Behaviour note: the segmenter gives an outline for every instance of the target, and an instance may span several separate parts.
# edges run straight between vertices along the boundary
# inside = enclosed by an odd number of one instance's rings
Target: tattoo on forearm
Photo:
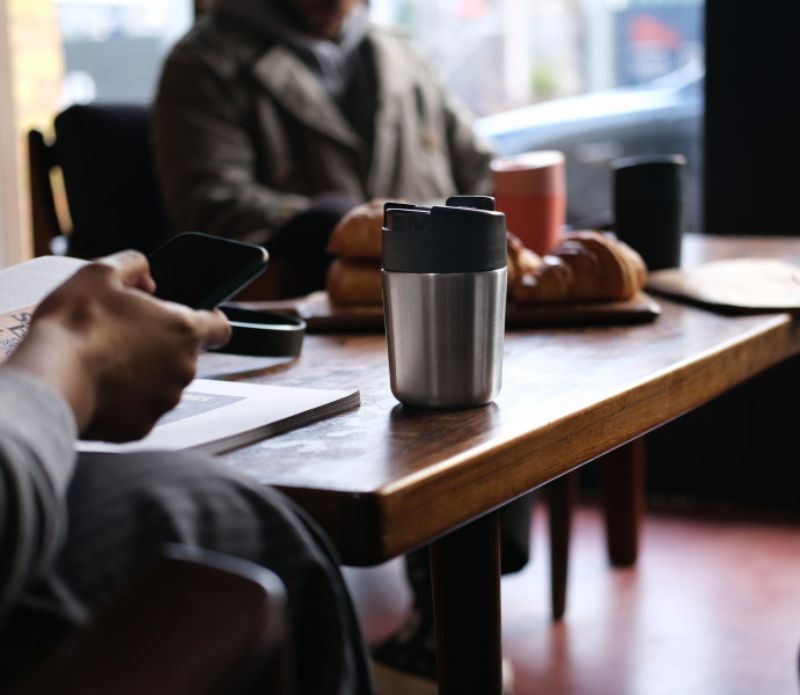
[[[29,330],[33,309],[20,309],[4,315],[0,315],[0,361],[10,355],[27,334]]]

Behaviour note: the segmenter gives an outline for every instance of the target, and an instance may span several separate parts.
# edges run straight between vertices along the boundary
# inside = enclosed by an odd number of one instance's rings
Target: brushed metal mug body
[[[491,402],[501,388],[507,281],[507,267],[494,270],[463,273],[421,273],[382,271],[384,305],[390,369],[391,389],[397,399],[408,405],[432,408],[453,408],[475,406]]]

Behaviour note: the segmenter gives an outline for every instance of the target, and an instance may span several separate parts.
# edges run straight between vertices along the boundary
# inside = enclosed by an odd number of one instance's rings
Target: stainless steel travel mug
[[[503,213],[452,205],[427,208],[387,203],[385,209],[382,249],[383,295],[392,392],[399,401],[410,406],[434,408],[456,408],[483,405],[495,398],[501,387],[507,280],[507,261],[505,219]],[[455,198],[455,203],[476,204],[474,198]]]

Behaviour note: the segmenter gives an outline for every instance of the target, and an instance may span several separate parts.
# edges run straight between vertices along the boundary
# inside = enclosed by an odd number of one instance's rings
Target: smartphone
[[[261,246],[196,232],[186,232],[173,237],[149,255],[151,273],[156,283],[156,296],[162,299],[181,303],[196,309],[212,309],[236,294],[267,269],[269,253]]]

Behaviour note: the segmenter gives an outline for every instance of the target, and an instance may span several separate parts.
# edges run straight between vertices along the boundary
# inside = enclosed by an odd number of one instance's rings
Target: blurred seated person
[[[489,150],[474,137],[469,121],[432,74],[429,67],[397,33],[371,25],[364,0],[217,0],[211,9],[175,47],[166,61],[154,108],[154,141],[157,172],[167,212],[175,232],[195,230],[264,244],[272,254],[289,258],[297,295],[323,286],[327,260],[324,251],[328,236],[342,214],[356,204],[374,198],[399,198],[414,202],[438,200],[454,194],[490,193]]]
[[[43,301],[33,315],[28,334],[0,369],[0,690],[14,682],[161,555],[164,544],[173,542],[225,553],[267,566],[281,577],[287,588],[290,636],[298,693],[368,695],[371,691],[359,630],[337,563],[317,528],[286,498],[243,477],[211,459],[186,452],[145,452],[140,454],[76,456],[76,436],[122,442],[143,437],[163,413],[177,404],[183,389],[194,376],[198,349],[226,343],[231,329],[222,313],[197,311],[155,299],[146,258],[135,252],[124,252],[82,268]]]

